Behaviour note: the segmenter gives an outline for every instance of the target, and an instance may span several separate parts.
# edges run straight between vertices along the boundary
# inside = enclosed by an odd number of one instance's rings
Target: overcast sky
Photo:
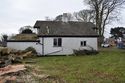
[[[48,16],[52,18],[54,18],[58,15],[66,12],[71,13],[79,11],[86,8],[87,7],[83,4],[83,0],[1,0],[0,7],[0,34],[7,33],[7,34],[18,33],[19,28],[26,25],[30,25],[33,26],[36,20],[44,20],[46,16]],[[125,19],[124,21],[124,19],[125,17],[123,17],[121,22],[116,26],[124,26]],[[124,16],[125,14],[124,12],[122,12],[122,16]],[[106,30],[109,31],[109,29]]]

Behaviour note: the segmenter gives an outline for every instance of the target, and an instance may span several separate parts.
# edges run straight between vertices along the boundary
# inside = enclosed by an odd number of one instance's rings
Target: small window
[[[81,41],[81,46],[87,46],[87,45],[86,41]]]
[[[57,41],[58,43],[57,39],[54,39],[54,46],[57,46],[58,45]]]
[[[62,45],[62,39],[60,38],[54,38],[53,46],[56,47],[61,47]]]
[[[60,46],[61,48],[62,44],[62,39],[60,38],[58,38],[58,46]]]

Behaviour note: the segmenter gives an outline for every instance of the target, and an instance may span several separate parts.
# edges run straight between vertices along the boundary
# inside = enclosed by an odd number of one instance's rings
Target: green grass
[[[35,66],[39,66],[41,71],[46,74],[47,74],[58,77],[66,81],[66,83],[125,83],[125,50],[119,50],[115,49],[113,50],[107,49],[103,49],[98,55],[80,56],[60,56],[46,57],[42,57],[34,58],[34,59],[37,63],[36,62]]]

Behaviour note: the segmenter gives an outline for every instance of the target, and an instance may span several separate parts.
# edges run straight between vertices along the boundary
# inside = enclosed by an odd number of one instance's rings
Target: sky
[[[44,20],[47,16],[51,18],[54,18],[59,15],[65,13],[70,13],[77,12],[79,11],[87,8],[85,4],[83,4],[83,0],[1,0],[0,7],[0,34],[15,34],[19,32],[19,28],[27,25],[33,26],[35,24],[36,20]],[[125,15],[124,17],[125,13],[125,9],[124,11],[122,11],[121,17],[123,17],[120,22],[121,23],[116,23],[111,25],[110,27],[117,26],[124,26],[125,19],[124,21]],[[106,32],[109,32],[110,29],[109,30],[107,27]],[[108,34],[109,33],[106,33],[106,37]]]

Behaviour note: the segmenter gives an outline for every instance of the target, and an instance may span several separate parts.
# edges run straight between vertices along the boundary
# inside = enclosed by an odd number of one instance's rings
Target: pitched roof
[[[39,35],[46,36],[44,35],[49,36],[53,36],[51,35],[58,36],[97,36],[97,33],[92,29],[96,26],[92,23],[90,22],[77,22],[71,21],[67,22],[57,21],[37,21],[34,26],[34,28],[39,28],[38,36]]]

